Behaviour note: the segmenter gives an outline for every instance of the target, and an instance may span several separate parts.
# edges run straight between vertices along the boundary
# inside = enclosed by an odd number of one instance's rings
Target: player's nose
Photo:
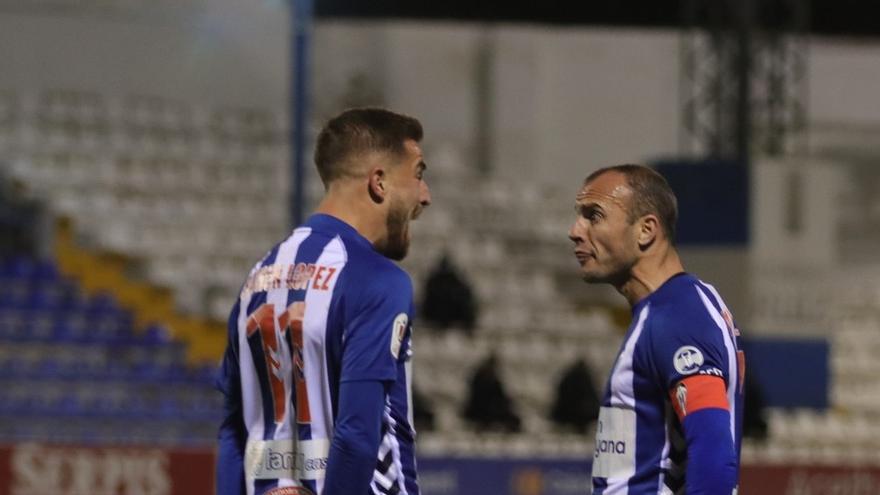
[[[579,222],[577,221],[572,223],[568,232],[568,239],[577,244],[578,243],[583,242],[584,237],[582,230],[579,226]]]
[[[423,207],[427,207],[431,204],[432,200],[430,189],[426,182],[423,182],[420,189],[420,194],[419,199],[420,203]]]

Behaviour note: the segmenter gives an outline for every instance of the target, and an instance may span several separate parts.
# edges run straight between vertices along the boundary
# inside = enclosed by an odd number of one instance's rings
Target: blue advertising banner
[[[829,405],[830,377],[830,345],[826,339],[806,338],[775,338],[768,337],[744,339],[742,344],[746,355],[747,387],[759,386],[759,394],[766,407],[827,409]]]
[[[655,161],[654,168],[665,177],[677,196],[679,216],[677,227],[677,241],[679,245],[692,246],[745,246],[749,240],[749,182],[748,167],[742,163],[722,160],[674,161]]]
[[[591,465],[588,459],[547,459],[531,460],[468,458],[434,458],[421,456],[418,461],[419,476],[422,493],[426,495],[580,495],[591,493],[590,480]]]

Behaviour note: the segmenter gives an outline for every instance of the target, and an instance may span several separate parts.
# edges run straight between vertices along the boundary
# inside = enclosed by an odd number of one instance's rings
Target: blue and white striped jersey
[[[732,442],[731,462],[739,463],[743,403],[744,357],[738,346],[738,332],[729,311],[715,289],[689,274],[682,273],[675,276],[634,306],[632,323],[623,342],[607,384],[597,425],[596,448],[593,464],[593,495],[668,495],[684,493],[687,451],[682,423],[675,411],[685,409],[687,389],[675,387],[683,380],[697,378],[697,382],[713,377],[723,378],[727,396],[703,407],[730,408],[730,422],[720,427],[729,430]],[[678,394],[674,405],[672,395]]]
[[[413,313],[412,286],[408,274],[374,250],[372,244],[346,223],[327,215],[315,214],[267,254],[252,270],[229,317],[229,341],[218,385],[226,396],[226,420],[221,428],[218,467],[218,493],[290,495],[310,495],[322,493],[338,405],[340,382],[374,380],[387,384],[381,438],[371,489],[363,492],[418,495],[414,454],[414,436],[410,390],[411,324]]]

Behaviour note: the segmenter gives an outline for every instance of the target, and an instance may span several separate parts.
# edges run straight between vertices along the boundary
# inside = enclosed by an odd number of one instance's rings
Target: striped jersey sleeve
[[[733,339],[733,323],[727,324],[719,308],[715,306],[705,294],[702,285],[696,283],[692,288],[693,293],[691,298],[683,298],[675,305],[659,305],[655,307],[651,325],[659,330],[652,333],[652,355],[656,365],[659,378],[669,390],[683,379],[694,375],[715,376],[724,379],[725,383],[731,380],[736,381],[736,360]]]
[[[410,279],[402,271],[375,266],[364,276],[363,269],[344,273],[343,276],[358,280],[361,290],[354,294],[351,302],[346,309],[348,323],[343,330],[343,358],[340,381],[372,380],[393,381],[397,379],[397,370],[401,357],[401,348],[409,326],[412,309],[412,288]]]

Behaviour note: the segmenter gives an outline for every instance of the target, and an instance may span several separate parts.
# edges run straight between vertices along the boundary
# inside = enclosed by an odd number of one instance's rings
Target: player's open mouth
[[[578,251],[575,251],[575,255],[580,264],[582,264],[586,263],[588,259],[592,258],[593,256],[592,254]]]

